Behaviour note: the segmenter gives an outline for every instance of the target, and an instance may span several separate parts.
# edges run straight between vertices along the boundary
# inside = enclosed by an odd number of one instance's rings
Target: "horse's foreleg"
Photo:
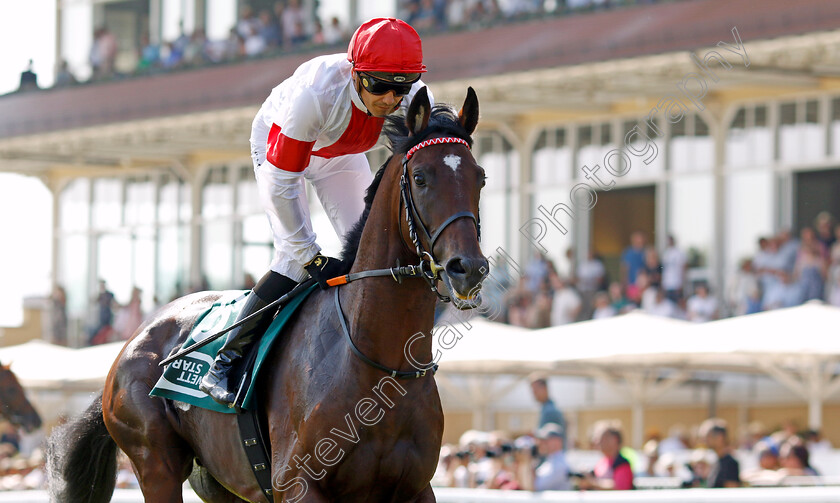
[[[418,497],[413,500],[412,503],[436,503],[436,498],[432,489],[430,485],[422,491]]]

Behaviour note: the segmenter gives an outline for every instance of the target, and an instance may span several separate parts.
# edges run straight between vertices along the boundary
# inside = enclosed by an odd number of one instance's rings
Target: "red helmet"
[[[374,18],[362,24],[353,35],[348,48],[348,59],[353,65],[355,71],[374,72],[407,73],[416,73],[425,72],[426,68],[422,61],[422,50],[420,37],[412,27],[403,21],[395,18]]]

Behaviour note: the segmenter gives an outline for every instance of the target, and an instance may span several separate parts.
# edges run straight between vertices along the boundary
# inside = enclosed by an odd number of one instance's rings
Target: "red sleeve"
[[[281,129],[278,125],[273,124],[269,132],[267,141],[266,160],[275,166],[286,171],[293,172],[301,172],[308,166],[311,153],[315,142],[306,142],[293,139],[281,133]]]
[[[614,469],[613,479],[614,483],[614,490],[629,490],[633,488],[633,473],[629,463],[623,463]]]

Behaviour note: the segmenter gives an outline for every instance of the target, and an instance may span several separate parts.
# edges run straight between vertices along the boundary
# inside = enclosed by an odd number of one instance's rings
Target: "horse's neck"
[[[381,364],[400,370],[413,370],[405,357],[405,346],[411,337],[419,332],[429,335],[412,344],[411,353],[418,362],[428,362],[431,358],[431,332],[434,318],[435,296],[430,290],[426,281],[418,278],[406,279],[400,284],[389,277],[365,279],[348,284],[342,294],[342,306],[348,321],[353,340],[366,355]],[[398,189],[399,181],[392,168],[390,175],[386,173],[364,228],[352,272],[394,267],[398,260],[400,265],[417,264],[419,258],[403,244],[400,234],[400,201]]]

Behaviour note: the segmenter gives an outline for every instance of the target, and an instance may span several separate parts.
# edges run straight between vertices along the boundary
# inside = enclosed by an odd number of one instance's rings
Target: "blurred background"
[[[459,459],[473,475],[489,452],[537,432],[542,401],[533,394],[527,377],[540,370],[563,417],[566,449],[578,450],[581,469],[599,456],[592,436],[608,422],[623,431],[625,446],[638,449],[640,474],[658,451],[642,448],[672,437],[682,443],[670,465],[657,468],[665,486],[683,483],[679,470],[705,458],[691,449],[707,447],[697,428],[708,417],[724,418],[743,468],[759,468],[759,449],[813,443],[820,475],[840,477],[840,455],[830,445],[840,443],[839,349],[832,330],[840,315],[840,4],[815,0],[744,2],[717,0],[33,0],[0,4],[0,173],[0,362],[10,363],[45,421],[40,436],[63,415],[81,410],[100,386],[123,341],[158,307],[191,291],[249,288],[263,274],[272,254],[271,233],[258,201],[248,148],[251,120],[270,91],[305,61],[320,54],[343,52],[356,26],[372,16],[399,16],[421,32],[428,73],[423,76],[438,102],[461,104],[469,85],[476,89],[482,108],[473,153],[490,177],[481,198],[482,246],[495,270],[485,289],[484,317],[444,359],[439,377],[447,421],[441,473],[455,472]],[[312,218],[321,246],[335,254],[340,245],[315,197]],[[528,354],[506,355],[505,343],[532,335],[543,344]],[[499,335],[498,353],[481,353],[480,337]],[[374,170],[390,155],[382,144],[368,154]],[[464,322],[442,305],[439,324]],[[37,433],[26,450],[38,449]]]

